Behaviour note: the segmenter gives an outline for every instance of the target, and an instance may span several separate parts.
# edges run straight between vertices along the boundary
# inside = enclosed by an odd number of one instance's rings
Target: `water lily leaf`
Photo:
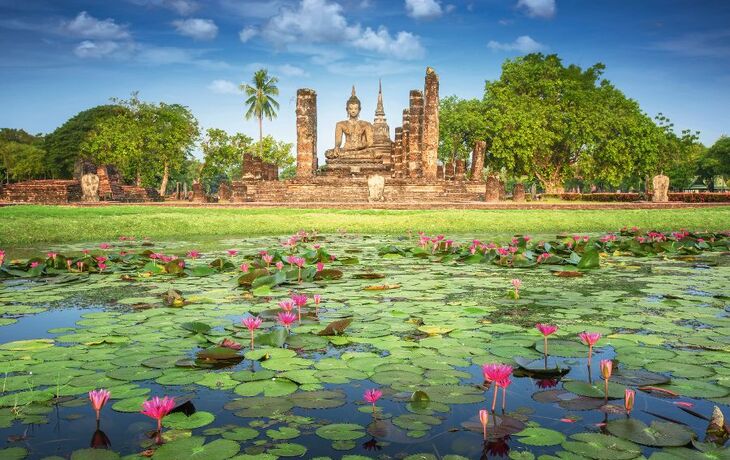
[[[188,430],[202,427],[214,422],[215,417],[211,412],[197,411],[189,416],[181,412],[171,413],[163,419],[163,426],[175,429],[184,429]]]
[[[110,450],[103,449],[87,448],[89,449],[82,449],[74,451],[71,455],[71,460],[116,460],[121,458],[119,454],[115,452]],[[6,459],[9,457],[2,456],[1,458]],[[25,457],[14,457],[20,459]],[[1,450],[0,454],[4,454]]]
[[[260,432],[252,428],[246,427],[237,427],[231,430],[223,432],[222,435],[223,438],[232,440],[237,441],[246,441],[257,438]]]
[[[271,417],[278,414],[283,414],[294,408],[294,403],[286,398],[276,397],[250,397],[231,401],[223,407],[228,410],[235,411],[235,415],[242,417]]]
[[[688,427],[683,425],[666,421],[653,421],[649,427],[643,422],[634,418],[611,420],[607,425],[607,430],[612,434],[623,439],[627,439],[638,444],[654,447],[677,447],[689,444],[695,436],[694,432]]]
[[[19,447],[10,447],[8,448],[0,449],[0,458],[7,460],[21,460],[25,458],[28,454],[27,448]]]
[[[205,334],[211,331],[211,326],[205,323],[195,321],[193,322],[189,322],[183,323],[179,326],[184,329],[198,334]]]
[[[337,424],[331,424],[321,427],[316,430],[316,434],[322,438],[329,440],[336,441],[353,440],[361,438],[365,436],[365,428],[361,425],[350,423],[341,423]]]
[[[313,279],[317,281],[324,280],[337,280],[342,278],[343,272],[339,270],[335,269],[323,269],[315,274]]]
[[[286,440],[295,438],[300,436],[301,432],[297,429],[292,427],[287,426],[283,426],[278,429],[270,429],[266,431],[266,435],[270,438],[274,440]]]
[[[318,332],[318,336],[327,336],[340,335],[349,327],[353,320],[352,316],[340,320],[334,321],[326,326],[324,329]]]
[[[30,351],[39,350],[47,348],[53,347],[55,341],[51,339],[33,339],[31,340],[23,340],[10,342],[0,345],[0,349],[4,350],[19,351]]]
[[[565,450],[583,457],[598,460],[631,460],[641,456],[641,447],[632,442],[612,436],[596,433],[579,433],[571,436],[572,440],[564,442],[562,446]]]
[[[255,396],[262,394],[267,397],[284,396],[295,392],[298,388],[297,384],[287,379],[277,378],[269,380],[260,380],[239,384],[234,390],[234,392],[242,396]]]
[[[603,383],[590,384],[586,382],[577,381],[563,382],[563,388],[575,394],[592,398],[605,398],[605,389]],[[608,390],[608,397],[614,399],[623,398],[626,387],[609,381]]]
[[[661,387],[684,396],[696,398],[720,398],[726,396],[730,393],[730,388],[713,384],[708,382],[698,380],[678,379],[672,379],[671,384]]]
[[[388,290],[397,289],[401,287],[401,285],[397,284],[383,284],[379,285],[374,285],[368,286],[363,288],[363,290],[368,291],[381,291]]]
[[[268,453],[274,455],[281,457],[300,457],[304,455],[307,451],[306,447],[300,444],[288,443],[283,443],[275,445],[275,447],[268,450]]]
[[[418,326],[418,330],[425,333],[429,335],[443,335],[449,333],[455,329],[452,327],[441,326],[429,325],[424,325],[419,327]]]
[[[519,442],[526,445],[537,446],[550,446],[560,444],[566,440],[565,436],[561,433],[557,431],[540,427],[529,427],[519,432],[515,433],[515,436],[520,437]]]
[[[189,459],[212,460],[224,460],[234,456],[239,452],[240,448],[238,442],[226,439],[219,439],[205,444],[205,437],[196,436],[179,439],[162,445],[155,451],[154,458],[157,460],[177,460],[183,458]]]
[[[320,390],[322,391],[300,392],[292,395],[290,399],[295,406],[307,409],[323,409],[339,407],[346,403],[346,394],[340,390]]]

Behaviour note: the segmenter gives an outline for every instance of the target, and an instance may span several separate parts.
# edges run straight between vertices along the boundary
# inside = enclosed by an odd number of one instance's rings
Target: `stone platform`
[[[246,192],[245,199],[235,200],[240,202],[297,203],[366,203],[371,202],[367,178],[345,178],[324,176],[304,180],[296,179],[281,181],[256,181],[244,182]],[[385,177],[382,195],[382,202],[474,202],[483,201],[485,185],[477,182],[439,180],[433,181],[422,181],[411,179],[400,179]]]

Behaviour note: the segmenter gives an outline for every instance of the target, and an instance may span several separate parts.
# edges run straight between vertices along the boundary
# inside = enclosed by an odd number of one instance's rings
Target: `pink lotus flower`
[[[189,257],[194,260],[200,257],[201,253],[195,250],[190,250],[192,251],[187,252],[187,257]]]
[[[83,249],[82,252],[83,254],[88,255],[90,252],[90,250],[88,249]]]
[[[250,330],[251,349],[254,349],[254,330],[258,329],[261,325],[263,321],[258,317],[250,316],[242,319],[242,324]]]
[[[109,249],[111,247],[110,244],[106,243],[101,243],[99,247],[104,250]]]
[[[630,414],[634,406],[635,395],[635,391],[628,388],[626,388],[625,391],[624,400],[624,404],[627,415],[631,415]]]
[[[32,268],[36,268],[39,264],[39,262],[35,261],[30,264],[31,269]]]
[[[221,347],[228,348],[234,350],[240,350],[243,346],[239,343],[227,338],[224,338],[218,345]]]
[[[497,390],[500,385],[500,382],[507,382],[513,371],[511,366],[503,364],[486,364],[482,366],[483,375],[486,381],[491,382],[494,389],[494,392],[492,406],[492,411],[494,411],[496,406]]]
[[[175,405],[174,398],[165,396],[161,400],[159,397],[155,397],[142,403],[142,409],[141,413],[156,420],[157,420],[157,431],[160,432],[161,430],[162,419],[174,409]]]
[[[367,402],[372,404],[373,409],[373,413],[375,413],[375,405],[378,400],[382,397],[382,391],[375,389],[369,389],[364,392],[363,399]]]
[[[293,301],[289,299],[281,301],[278,304],[284,311],[289,312],[293,309],[295,305],[294,301]]]
[[[96,413],[96,419],[98,423],[100,416],[100,412],[109,399],[111,393],[105,389],[100,389],[98,390],[93,390],[88,393],[89,399],[91,403],[92,407]]]
[[[512,278],[511,283],[516,291],[520,289],[522,285],[522,281],[519,279],[513,279]]]
[[[184,260],[180,260],[178,263],[178,266],[181,268],[185,268],[186,265]]]
[[[314,247],[313,248],[316,250],[320,249],[321,245],[320,244],[316,244],[312,246]]]
[[[238,254],[238,250],[234,249],[229,249],[228,251],[227,249],[227,254],[232,257],[237,255]]]
[[[271,266],[270,265],[273,260],[273,256],[266,254],[264,255],[262,255],[262,259],[266,264],[267,267]]]
[[[557,331],[558,327],[556,325],[552,325],[541,323],[537,323],[536,328],[542,333],[544,340],[544,353],[546,364],[547,366],[548,346],[548,342],[547,337]]]
[[[604,380],[605,400],[608,401],[608,388],[609,380],[611,376],[612,372],[612,365],[613,365],[612,361],[608,359],[600,360],[600,367],[602,376]]]
[[[67,268],[69,270],[71,270],[72,263],[73,262],[69,259],[66,260]]]
[[[551,254],[546,252],[547,253],[542,253],[538,256],[537,261],[537,263],[541,263],[545,261],[551,257]]]
[[[54,252],[48,252],[47,255],[47,257],[54,260],[55,261],[58,255],[58,253]]]
[[[591,366],[592,352],[593,347],[601,337],[601,333],[589,332],[584,332],[579,333],[579,337],[582,343],[589,346],[588,361],[588,365]]]
[[[94,259],[98,262],[101,263],[107,262],[108,258],[103,256],[99,256]]]
[[[292,294],[291,297],[292,301],[294,302],[296,306],[301,308],[301,307],[305,306],[308,300],[308,297],[304,294]]]
[[[320,294],[316,294],[312,296],[315,304],[315,315],[318,315],[318,308],[321,302],[322,298]]]
[[[82,272],[83,272],[84,262],[82,261],[77,261],[76,264],[78,270]]]
[[[285,265],[280,261],[275,264],[277,270],[281,271]]]
[[[489,415],[487,410],[482,408],[479,412],[479,417],[481,424],[483,428],[483,438],[486,442],[487,436],[487,428],[489,420]]]
[[[278,319],[279,323],[283,325],[287,330],[288,331],[291,325],[295,322],[297,318],[296,317],[293,313],[287,311],[285,312],[279,312],[278,315]]]
[[[320,262],[319,261],[316,265],[316,272],[318,272],[318,273],[324,270],[324,263]]]
[[[97,264],[97,266],[100,272],[103,272],[107,267],[107,265],[105,263],[101,262]]]
[[[0,265],[2,265],[6,256],[6,254],[4,250],[0,250]]]
[[[250,265],[247,263],[242,263],[240,266],[241,271],[244,273],[248,273],[249,271]]]

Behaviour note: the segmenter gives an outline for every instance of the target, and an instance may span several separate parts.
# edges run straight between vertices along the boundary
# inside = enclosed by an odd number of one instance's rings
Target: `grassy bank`
[[[626,225],[657,229],[676,229],[680,228],[722,230],[730,229],[730,207],[687,209],[613,210],[441,210],[437,211],[415,210],[351,210],[272,208],[261,209],[118,206],[81,208],[45,206],[13,206],[0,209],[0,248],[47,243],[63,243],[112,240],[122,235],[147,236],[159,240],[289,234],[301,229],[334,232],[341,231],[381,234],[399,234],[410,230],[445,233],[492,234],[614,231]]]

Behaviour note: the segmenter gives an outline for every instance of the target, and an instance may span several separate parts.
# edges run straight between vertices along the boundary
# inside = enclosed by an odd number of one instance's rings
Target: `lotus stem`
[[[505,387],[503,387],[502,396],[502,411],[504,414],[506,407],[506,394],[507,388]]]
[[[250,332],[250,347],[253,351],[254,347],[254,333],[252,329]]]
[[[495,410],[497,398],[498,386],[496,382],[492,382],[492,385],[494,385],[494,389],[492,405],[491,408],[492,412],[496,411]]]
[[[605,401],[609,400],[608,399],[608,387],[609,379],[605,379],[604,383],[605,397]]]

